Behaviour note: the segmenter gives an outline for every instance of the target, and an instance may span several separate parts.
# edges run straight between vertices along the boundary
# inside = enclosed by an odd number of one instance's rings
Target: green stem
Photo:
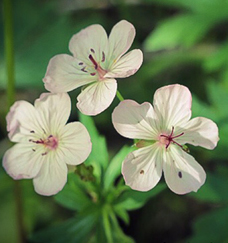
[[[105,234],[107,238],[107,242],[109,243],[113,243],[112,232],[112,231],[109,218],[109,210],[108,206],[105,205],[103,208],[103,213],[102,211],[103,216],[103,220],[104,226]]]
[[[124,99],[120,92],[119,93],[118,89],[116,95],[119,100],[121,101],[125,100]]]
[[[14,64],[14,58],[13,35],[13,23],[12,4],[11,0],[3,0],[3,11],[4,33],[4,53],[6,62],[6,66],[7,88],[7,97],[8,109],[14,103],[15,99],[15,87]],[[18,229],[19,237],[18,241],[21,243],[26,242],[25,237],[24,230],[23,217],[23,213],[22,208],[23,210],[21,191],[21,187],[19,181],[15,181],[14,186],[14,193],[15,199]]]
[[[4,26],[4,47],[6,64],[7,78],[7,95],[8,107],[9,107],[14,103],[15,99],[15,88],[14,67],[14,57],[13,36],[13,24],[12,9],[12,5],[11,0],[4,0],[3,2],[3,6]]]

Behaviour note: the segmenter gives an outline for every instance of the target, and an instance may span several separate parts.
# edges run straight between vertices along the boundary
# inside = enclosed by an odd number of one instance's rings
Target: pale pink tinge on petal
[[[159,119],[162,130],[171,130],[173,125],[175,130],[175,126],[184,126],[189,120],[191,116],[191,111],[192,97],[190,92],[188,88],[184,86],[177,84],[173,84],[175,85],[170,85],[160,88],[155,92],[154,97],[153,106],[154,104],[154,109]]]
[[[70,115],[71,109],[71,101],[69,95],[66,93],[56,93],[58,94],[50,93],[42,93],[40,97],[40,98],[35,101],[34,105],[38,113],[37,119],[47,134],[48,133],[49,133],[53,135],[52,133],[56,133],[57,130],[65,125]]]
[[[157,133],[156,116],[154,112],[153,108],[150,103],[146,102],[140,105],[136,102],[132,100],[125,100],[120,102],[118,106],[114,109],[112,116],[112,121],[114,126],[118,133],[125,137],[133,139],[141,139],[152,140],[157,138]]]
[[[110,71],[103,77],[114,78],[123,78],[128,77],[136,73],[142,64],[143,60],[143,55],[142,51],[137,49],[138,50],[133,50],[128,53],[122,57],[110,67]]]
[[[36,111],[33,106],[29,103],[25,101],[16,101],[11,107],[9,112],[6,117],[7,124],[7,128],[9,139],[13,142],[18,142],[27,141],[25,135],[29,135],[31,130],[37,130],[39,126],[39,124],[37,121],[37,115]]]
[[[162,157],[161,150],[155,143],[154,145],[148,146],[134,151],[127,156],[123,163],[122,168],[122,172],[126,185],[130,186],[132,189],[140,191],[147,191],[153,189],[159,181],[162,175]]]
[[[85,64],[80,66],[81,62],[81,61],[73,57],[66,54],[60,54],[62,55],[57,55],[52,58],[49,62],[45,76],[43,80],[46,89],[51,92],[56,93],[67,92],[75,89],[82,86],[90,83],[96,80],[96,78],[91,75],[90,74],[90,73],[85,70]]]
[[[92,145],[89,133],[83,124],[79,122],[73,122],[68,124],[62,129],[60,134],[61,138],[61,147],[60,149],[55,152],[57,152],[59,157],[61,157],[63,162],[64,161],[69,165],[76,165],[80,164],[86,160],[90,153],[92,148]]]
[[[44,157],[39,153],[33,150],[32,144],[18,143],[6,151],[3,158],[3,166],[7,173],[14,179],[23,179],[34,178],[39,172],[42,165],[44,161]]]
[[[191,144],[195,146],[200,146],[211,150],[215,148],[216,147],[219,140],[218,133],[218,128],[216,124],[211,120],[203,117],[199,117],[191,119],[184,128],[184,135],[175,140],[182,144],[187,144],[185,143]]]
[[[125,53],[126,53],[132,44],[135,36],[135,29],[133,25],[127,21],[125,20],[123,20],[119,22],[112,28],[109,38],[109,49],[108,58],[110,62],[110,66],[108,67],[111,67],[115,61],[116,61]]]
[[[69,49],[74,56],[75,57],[80,60],[84,62],[84,63],[91,64],[90,60],[89,59],[89,55],[93,55],[94,59],[98,62],[102,60],[103,54],[107,55],[108,42],[108,38],[106,32],[102,26],[97,24],[88,27],[82,30],[78,33],[74,35],[71,39],[69,43]]]
[[[185,194],[193,191],[195,192],[204,184],[206,177],[205,171],[204,170],[193,157],[184,151],[176,145],[171,145],[166,153],[164,153],[164,157],[163,168],[165,180],[168,186],[171,190],[177,194]]]
[[[34,187],[36,192],[41,195],[50,196],[56,194],[63,189],[63,188],[67,181],[67,165],[56,156],[53,152],[53,151],[48,154],[44,156],[46,159],[45,164],[44,162],[42,166],[39,173],[37,175],[33,180]]]
[[[100,81],[90,85],[84,89],[83,89],[81,93],[77,98],[78,101],[77,106],[78,108],[83,114],[88,115],[96,115],[100,113],[109,107],[113,100],[116,94],[117,87],[117,83],[115,79],[109,79],[101,81]]]

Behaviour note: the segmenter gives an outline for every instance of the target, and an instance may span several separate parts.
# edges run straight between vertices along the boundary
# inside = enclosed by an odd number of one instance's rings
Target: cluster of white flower
[[[109,38],[101,25],[93,25],[88,27],[72,37],[69,44],[69,48],[73,56],[65,54],[54,56],[49,62],[44,80],[45,88],[52,93],[44,93],[35,102],[34,106],[25,101],[17,101],[11,108],[7,116],[7,128],[10,140],[17,143],[4,154],[3,165],[8,174],[15,179],[32,178],[36,192],[43,195],[52,195],[62,190],[67,180],[67,165],[77,165],[85,161],[90,154],[92,145],[86,128],[79,122],[66,123],[69,117],[71,109],[71,101],[67,92],[83,85],[83,90],[77,98],[77,108],[86,115],[96,115],[107,109],[112,102],[117,92],[117,83],[115,78],[123,78],[134,74],[141,66],[143,59],[141,50],[133,50],[124,55],[131,46],[135,36],[135,27],[123,19],[112,28]],[[214,122],[206,118],[200,117],[190,120],[191,114],[191,94],[187,87],[177,84],[163,87],[157,90],[154,96],[153,106],[149,103],[138,104],[137,102],[130,100],[121,101],[112,114],[112,121],[115,128],[122,136],[132,139],[138,139],[136,145],[138,149],[129,154],[123,163],[122,171],[126,184],[135,190],[144,191],[152,189],[160,179],[163,171],[166,182],[170,189],[178,194],[184,194],[193,191],[197,191],[205,181],[206,176],[204,170],[186,150],[185,143],[212,149],[218,144],[218,128]]]

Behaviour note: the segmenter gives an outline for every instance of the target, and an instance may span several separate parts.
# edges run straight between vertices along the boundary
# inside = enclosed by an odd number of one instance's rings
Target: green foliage
[[[214,23],[212,19],[208,18],[208,19],[204,16],[198,15],[186,14],[184,15],[180,15],[171,19],[165,20],[150,34],[145,43],[145,49],[148,51],[155,51],[165,49],[170,49],[181,46],[186,48],[191,46],[201,39],[205,34],[212,26]]]
[[[68,181],[63,190],[54,197],[56,201],[62,206],[68,209],[76,211],[76,215],[74,218],[41,231],[34,234],[31,239],[34,242],[87,242],[89,241],[115,243],[115,242],[134,243],[133,239],[125,235],[118,222],[117,217],[120,217],[124,222],[129,223],[128,210],[133,210],[142,207],[151,198],[158,194],[165,188],[164,184],[160,184],[153,190],[144,193],[137,192],[124,185],[122,177],[118,182],[121,171],[121,165],[127,154],[131,152],[135,148],[124,146],[114,157],[109,164],[108,159],[108,153],[105,139],[99,134],[91,117],[80,114],[80,120],[87,128],[91,136],[91,139],[94,146],[91,154],[85,163],[86,165],[82,165],[76,166],[76,172],[68,174]],[[88,173],[94,173],[95,179]],[[92,166],[94,170],[88,169]]]
[[[226,208],[220,208],[211,212],[208,213],[201,216],[194,222],[193,226],[194,234],[189,240],[189,242],[199,243],[206,242],[216,242],[227,243],[228,241],[227,221],[228,219],[228,207],[224,207]]]
[[[127,154],[128,154],[134,150],[134,149],[135,148],[131,147],[124,146],[115,156],[111,161],[108,166],[105,172],[104,179],[104,188],[107,189],[111,186],[114,186],[115,179],[120,175],[121,171],[121,169],[122,163]]]
[[[91,117],[84,115],[80,112],[80,121],[84,124],[88,131],[90,135],[92,144],[92,151],[87,161],[86,162],[87,165],[92,165],[94,169],[94,176],[95,174],[97,180],[100,180],[102,175],[107,167],[109,158],[107,148],[106,142],[104,137],[100,135],[99,134]]]
[[[214,174],[210,173],[207,173],[207,177],[205,185],[199,190],[199,193],[191,193],[190,195],[195,198],[201,201],[207,202],[218,203],[224,203],[228,202],[228,195],[227,190],[228,180],[228,176],[226,175],[221,174],[218,172]],[[223,170],[227,170],[227,168],[222,166]]]
[[[91,204],[91,200],[87,194],[86,193],[86,189],[84,185],[82,184],[84,184],[76,174],[72,173],[71,172],[68,176],[68,182],[62,191],[58,193],[55,197],[55,199],[58,203],[67,208],[73,210],[80,211],[87,207]]]
[[[87,243],[89,238],[91,237],[91,231],[95,225],[96,224],[99,211],[98,212],[96,207],[90,207],[85,210],[79,214],[74,218],[45,230],[36,233],[32,236],[30,240],[33,242],[52,243],[63,243],[65,242],[74,243],[76,242]]]
[[[147,192],[141,192],[132,190],[128,190],[120,196],[116,203],[115,207],[118,208],[120,207],[126,210],[133,210],[137,209],[141,207],[151,198],[155,196],[165,189],[166,187],[166,185],[161,183],[159,183],[154,189]]]

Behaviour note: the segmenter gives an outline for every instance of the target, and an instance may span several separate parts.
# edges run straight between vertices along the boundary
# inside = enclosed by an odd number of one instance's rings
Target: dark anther
[[[36,132],[32,130],[31,132],[30,130],[30,133],[34,133]]]
[[[90,73],[91,76],[95,76],[97,74],[95,73]]]
[[[94,49],[90,48],[92,49],[90,49],[92,53],[95,53]]]
[[[144,170],[142,170],[141,169],[140,174],[144,174]]]
[[[88,72],[84,69],[87,67],[83,67],[81,70],[81,71],[86,72]]]
[[[179,178],[182,178],[182,172],[180,170],[178,173]]]
[[[104,62],[105,60],[105,54],[102,50],[102,58],[101,62]]]
[[[80,62],[79,65],[83,65],[83,62]]]

